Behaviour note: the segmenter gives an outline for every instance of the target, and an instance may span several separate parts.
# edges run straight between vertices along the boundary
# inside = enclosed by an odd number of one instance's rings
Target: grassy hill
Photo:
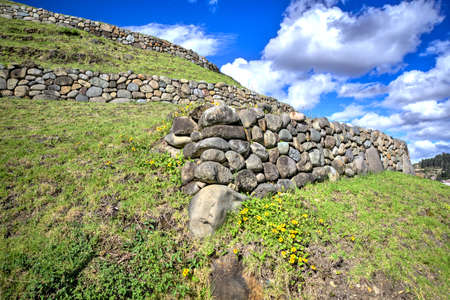
[[[178,167],[184,163],[183,159],[153,152],[150,147],[168,132],[171,124],[166,114],[186,108],[160,103],[122,105],[4,99],[0,103],[0,250],[0,298],[104,298],[108,297],[161,298],[210,298],[210,284],[211,262],[227,253],[237,258],[247,277],[253,278],[256,286],[265,296],[314,299],[353,295],[357,298],[447,299],[449,292],[449,228],[450,188],[434,181],[392,172],[308,186],[291,194],[281,194],[260,200],[248,200],[240,212],[229,216],[226,224],[213,237],[201,241],[191,239],[187,229],[187,207],[190,199],[179,192],[180,176]]]
[[[98,37],[81,30],[67,28],[51,24],[43,24],[20,20],[11,20],[0,17],[0,63],[6,65],[13,63],[22,64],[34,63],[47,68],[75,68],[110,73],[125,72],[132,69],[135,73],[154,75],[162,75],[172,78],[211,82],[209,83],[224,82],[231,85],[241,86],[229,76],[208,70],[181,58],[172,56],[168,54],[145,50],[116,42],[102,37]]]

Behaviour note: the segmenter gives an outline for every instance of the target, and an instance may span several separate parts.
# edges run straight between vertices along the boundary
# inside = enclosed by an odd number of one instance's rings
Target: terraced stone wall
[[[143,103],[151,101],[164,101],[176,104],[184,104],[204,102],[216,102],[238,107],[251,107],[257,105],[273,111],[283,112],[294,110],[289,105],[278,102],[276,99],[257,94],[245,88],[239,88],[222,83],[210,84],[212,83],[190,81],[182,79],[172,79],[161,76],[152,76],[130,72],[114,74],[110,74],[74,69],[66,69],[50,70],[37,66],[10,65],[6,67],[0,64],[0,96],[6,97],[11,96],[36,99],[67,100],[86,102],[118,103],[135,102]]]
[[[212,71],[219,72],[217,66],[195,52],[161,39],[151,36],[134,32],[108,24],[72,16],[51,12],[41,8],[36,8],[24,6],[4,4],[0,4],[0,17],[15,19],[19,19],[63,26],[73,28],[75,28],[125,44],[134,46],[142,49],[146,49],[158,52],[162,52],[183,58]]]
[[[309,119],[302,113],[295,112],[276,114],[264,112],[262,108],[253,108],[237,111],[227,106],[198,107],[189,117],[175,117],[170,133],[164,139],[170,146],[182,149],[185,157],[193,160],[186,163],[182,170],[183,191],[188,194],[194,194],[208,184],[217,184],[228,185],[237,191],[250,193],[259,197],[285,189],[300,188],[310,182],[322,181],[326,179],[336,181],[342,176],[350,177],[360,174],[390,170],[413,174],[414,170],[411,164],[406,143],[391,137],[379,131],[350,126],[336,122],[331,122],[324,118]]]

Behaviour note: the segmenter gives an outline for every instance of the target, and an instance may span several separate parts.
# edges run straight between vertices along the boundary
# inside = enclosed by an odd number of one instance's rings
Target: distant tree
[[[421,160],[419,164],[421,168],[442,168],[442,173],[439,177],[438,180],[449,179],[450,177],[450,153],[443,153],[438,155],[433,158],[425,159]]]

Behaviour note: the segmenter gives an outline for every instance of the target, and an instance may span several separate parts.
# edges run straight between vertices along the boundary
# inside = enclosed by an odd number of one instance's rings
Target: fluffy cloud
[[[389,95],[382,104],[387,107],[409,104],[420,101],[444,99],[450,97],[450,51],[437,58],[435,67],[426,72],[418,70],[414,70],[406,72],[390,83],[388,87],[389,91]]]
[[[419,1],[403,2],[398,5],[386,5],[381,8],[368,7],[360,15],[353,15],[336,7],[330,8],[323,4],[310,1],[296,1],[287,9],[286,14],[276,37],[270,40],[264,51],[263,57],[267,60],[273,61],[275,67],[283,70],[302,71],[331,72],[335,74],[350,75],[360,75],[366,73],[374,68],[385,69],[400,63],[406,54],[414,51],[420,42],[421,34],[431,31],[434,25],[442,21],[434,1]]]
[[[216,35],[206,34],[202,27],[191,25],[167,25],[156,23],[150,23],[146,25],[125,27],[127,29],[158,37],[164,39],[188,49],[191,49],[203,56],[211,56],[218,53],[219,49],[231,39],[231,37],[226,35]]]
[[[450,40],[443,41],[439,40],[434,40],[436,41],[431,42],[429,46],[427,48],[425,52],[420,54],[420,56],[432,55],[437,54],[441,54],[450,52]]]
[[[351,97],[357,99],[370,98],[387,93],[387,87],[384,85],[379,83],[375,83],[365,83],[364,84],[358,83],[350,83],[342,85],[337,93],[341,97]]]
[[[366,113],[365,109],[366,108],[362,105],[351,104],[346,107],[343,111],[334,113],[330,116],[328,117],[332,120],[336,121],[345,122],[361,116],[365,114]]]
[[[419,140],[410,144],[408,148],[410,153],[410,156],[413,162],[417,162],[419,159],[433,157],[436,155],[445,152],[450,154],[450,143],[442,141],[433,142],[429,140]]]

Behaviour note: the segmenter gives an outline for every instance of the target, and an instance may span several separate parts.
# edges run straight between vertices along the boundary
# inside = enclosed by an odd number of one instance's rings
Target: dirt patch
[[[404,283],[394,282],[381,272],[374,273],[370,279],[364,279],[355,284],[350,283],[346,275],[357,262],[350,259],[345,260],[341,258],[334,260],[330,258],[331,253],[334,252],[331,248],[316,244],[310,246],[306,251],[311,254],[309,259],[310,263],[316,265],[316,270],[304,276],[305,280],[303,287],[303,297],[307,299],[404,299],[414,299],[413,295],[407,292],[407,287]]]

